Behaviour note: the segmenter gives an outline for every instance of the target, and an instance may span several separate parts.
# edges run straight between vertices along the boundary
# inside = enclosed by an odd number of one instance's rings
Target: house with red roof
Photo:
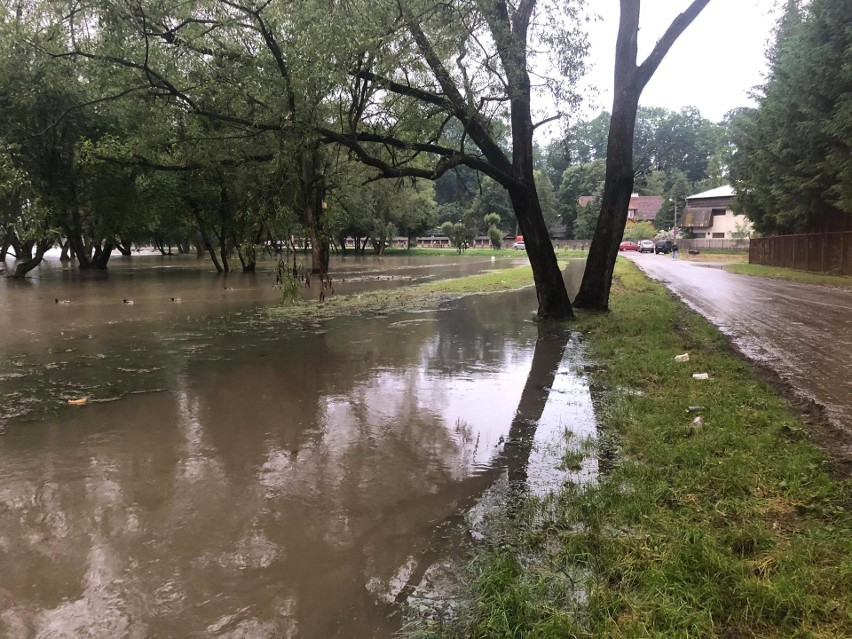
[[[636,194],[632,194],[628,210],[627,224],[631,223],[647,221],[652,222],[655,220],[657,213],[663,204],[664,198],[656,195],[644,196]],[[578,206],[585,207],[593,201],[594,196],[581,196],[578,200]]]

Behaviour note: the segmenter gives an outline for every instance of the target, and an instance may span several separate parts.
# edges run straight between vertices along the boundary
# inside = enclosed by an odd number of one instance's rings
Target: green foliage
[[[500,215],[494,213],[490,213],[484,216],[484,221],[487,227],[487,232],[493,248],[497,249],[501,248],[503,233],[497,226],[501,221]]]
[[[302,301],[302,285],[294,276],[287,264],[283,261],[279,261],[276,270],[276,280],[281,292],[281,303],[286,306],[295,304]]]
[[[595,196],[586,206],[577,206],[577,217],[574,226],[574,239],[592,239],[595,229],[600,212],[601,205],[599,196]]]
[[[484,219],[485,215],[492,214],[499,214],[500,220],[496,225],[502,229],[510,230],[516,228],[516,221],[510,200],[506,189],[501,185],[492,179],[486,178],[482,180],[479,191],[473,200],[469,209],[471,218],[477,220]]]
[[[789,2],[777,29],[775,43],[770,52],[770,72],[757,108],[743,110],[734,117],[734,140],[738,149],[732,163],[739,212],[746,213],[760,233],[787,233],[819,228],[830,218],[841,219],[852,214],[852,110],[849,97],[852,90],[852,67],[849,63],[849,52],[852,48],[852,4],[830,0],[814,0],[801,8],[797,2]]]
[[[563,174],[559,191],[557,206],[562,222],[567,226],[568,238],[587,239],[588,235],[589,222],[587,212],[584,212],[584,219],[579,222],[582,236],[577,234],[578,216],[580,212],[578,201],[580,197],[598,194],[602,190],[605,174],[605,162],[602,158],[589,163],[569,166]],[[591,227],[593,233],[594,224]]]
[[[545,222],[549,232],[552,234],[554,227],[559,221],[557,201],[556,195],[551,181],[546,171],[539,169],[534,171],[534,177],[537,191]]]
[[[666,190],[663,202],[654,220],[654,227],[659,230],[669,230],[673,228],[682,215],[686,205],[686,199],[690,194],[691,189],[685,174],[680,171],[675,171],[673,175],[673,179],[670,187]]]
[[[457,249],[458,253],[461,253],[468,248],[473,241],[475,234],[471,229],[461,222],[454,223],[450,222],[446,222],[440,226],[442,233],[448,237],[452,245]]]
[[[654,224],[649,221],[641,221],[643,222],[629,223],[627,224],[622,238],[624,240],[630,240],[637,241],[643,239],[650,239],[655,237],[656,231]]]

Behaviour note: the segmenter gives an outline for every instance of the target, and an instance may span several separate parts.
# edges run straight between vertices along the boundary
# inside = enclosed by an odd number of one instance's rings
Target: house
[[[735,234],[743,232],[750,236],[752,229],[751,224],[745,216],[737,214],[733,211],[731,204],[735,195],[734,189],[730,186],[725,186],[690,196],[686,198],[686,205],[677,225],[686,233],[690,233],[695,239],[719,239],[736,237]]]
[[[654,195],[648,196],[644,196],[636,194],[632,194],[628,209],[627,223],[632,223],[646,221],[653,222],[664,201],[664,197]],[[594,198],[593,196],[581,196],[578,200],[578,207],[584,207],[590,204]]]

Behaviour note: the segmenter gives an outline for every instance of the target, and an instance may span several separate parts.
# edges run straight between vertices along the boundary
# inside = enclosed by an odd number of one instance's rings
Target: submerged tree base
[[[450,614],[419,614],[406,630],[415,637],[729,637],[852,636],[852,524],[849,483],[835,479],[826,453],[807,441],[805,424],[750,365],[737,356],[717,330],[638,272],[635,266],[618,263],[610,313],[580,316],[593,360],[592,380],[603,394],[597,452],[600,476],[595,484],[567,485],[545,500],[528,499],[522,518],[514,506],[499,536],[478,546]],[[707,381],[693,380],[692,372],[708,372]],[[687,363],[675,362],[674,356],[689,351]]]

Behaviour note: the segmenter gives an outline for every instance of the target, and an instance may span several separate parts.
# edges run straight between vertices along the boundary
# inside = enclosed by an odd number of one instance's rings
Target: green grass
[[[595,484],[567,484],[544,500],[529,499],[510,509],[487,541],[478,546],[465,571],[453,614],[418,617],[406,630],[414,637],[622,638],[719,637],[823,638],[852,637],[852,525],[849,482],[834,479],[825,453],[805,440],[805,425],[758,375],[734,353],[717,330],[673,298],[664,287],[643,277],[633,265],[618,261],[610,314],[583,314],[577,326],[584,334],[594,366],[594,388],[603,389],[597,403],[600,439],[618,447],[615,466]],[[688,406],[702,405],[703,425],[695,425]],[[690,352],[689,363],[674,363],[675,354]],[[709,372],[710,380],[694,381],[692,372]]]
[[[795,270],[778,267],[774,267],[755,264],[737,264],[724,267],[729,271],[740,274],[774,278],[812,284],[852,288],[852,277],[836,275],[828,275]]]

